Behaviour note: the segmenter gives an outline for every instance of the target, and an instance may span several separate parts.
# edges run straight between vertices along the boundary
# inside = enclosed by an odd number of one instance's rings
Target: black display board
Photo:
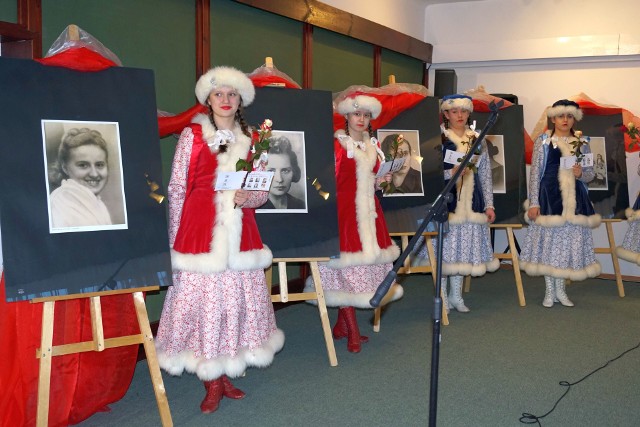
[[[527,197],[525,160],[524,153],[524,136],[523,109],[522,105],[513,105],[499,110],[498,120],[486,135],[502,135],[504,143],[504,183],[505,193],[493,193],[496,218],[496,223],[523,223],[523,215],[524,211],[523,204]],[[481,132],[491,113],[473,112],[470,119],[476,121],[476,130]]]
[[[421,165],[424,196],[420,197],[413,196],[381,197],[381,202],[389,232],[411,232],[417,229],[419,221],[425,217],[427,204],[433,202],[444,186],[439,119],[439,104],[437,98],[427,97],[410,109],[403,111],[381,129],[410,130],[418,130],[420,142],[420,154],[423,158]]]
[[[79,72],[64,68],[45,66],[30,60],[0,58],[0,168],[2,175],[0,182],[0,214],[7,300],[12,301],[36,298],[171,284],[171,274],[165,205],[149,197],[150,189],[145,173],[162,187],[153,73],[149,70],[116,67],[98,72]],[[125,229],[50,233],[46,158],[43,146],[42,120],[117,123],[120,149],[118,161],[121,192],[126,203]]]
[[[257,213],[257,222],[263,241],[272,251],[275,258],[303,258],[334,257],[339,255],[339,237],[336,200],[335,164],[333,150],[332,97],[329,91],[305,90],[266,87],[257,89],[256,98],[253,104],[245,110],[245,118],[255,128],[267,118],[273,120],[273,130],[304,132],[306,166],[305,170],[306,174],[301,179],[306,189],[306,213]],[[325,200],[321,195],[320,191],[328,193],[329,197]],[[321,186],[320,190],[313,185],[314,179]]]

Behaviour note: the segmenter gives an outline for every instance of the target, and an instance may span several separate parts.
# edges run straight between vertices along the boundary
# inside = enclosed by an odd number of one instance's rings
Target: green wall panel
[[[388,78],[391,74],[395,75],[396,83],[405,83],[422,84],[423,72],[423,68],[424,66],[422,61],[396,52],[385,49],[382,49],[381,60],[381,85],[386,85],[388,82]]]
[[[265,57],[272,57],[276,68],[290,76],[297,83],[302,85],[302,23],[297,21],[228,0],[211,0],[210,10],[211,14],[211,60],[212,66],[221,65],[229,65],[238,68],[247,73],[251,72],[265,63]]]
[[[3,21],[13,23],[17,23],[17,0],[0,0],[0,21]]]
[[[329,90],[333,92],[340,91],[351,85],[359,84],[373,86],[373,48],[370,44],[336,33],[314,27],[313,38],[313,65],[312,88],[320,90]]]

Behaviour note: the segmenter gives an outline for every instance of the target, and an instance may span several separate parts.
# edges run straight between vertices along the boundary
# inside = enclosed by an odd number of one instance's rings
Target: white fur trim
[[[449,213],[448,220],[450,224],[460,224],[470,222],[470,223],[487,224],[488,220],[487,216],[482,212],[474,212],[472,209],[472,204],[475,174],[471,173],[467,173],[456,182],[456,193],[459,199],[457,202],[455,212]],[[453,132],[449,131],[447,135],[448,139],[455,144],[457,152],[466,153],[467,149],[466,145],[462,143],[463,139],[459,137]],[[467,128],[464,138],[468,138],[466,133],[470,130]]]
[[[181,352],[175,355],[169,355],[159,348],[156,341],[156,349],[159,366],[171,375],[178,376],[185,370],[190,373],[195,373],[201,381],[215,380],[224,374],[233,378],[241,376],[249,366],[263,368],[268,366],[272,363],[274,355],[283,348],[285,337],[282,330],[276,329],[262,346],[254,349],[243,348],[234,356],[221,356],[211,359],[195,356],[193,351],[189,350]]]
[[[358,149],[354,151],[354,160],[356,164],[356,180],[355,211],[358,233],[362,249],[358,252],[341,252],[340,257],[329,261],[328,266],[335,269],[357,265],[365,265],[385,263],[394,261],[399,255],[400,251],[395,243],[384,249],[378,246],[375,221],[377,217],[375,202],[375,176],[372,171],[377,159],[377,152],[374,144],[367,143],[364,150]],[[339,143],[346,149],[350,138],[338,138]],[[342,133],[338,131],[336,137]]]
[[[569,106],[559,105],[555,107],[549,107],[547,110],[547,117],[550,118],[556,117],[565,114],[569,114],[573,115],[573,116],[576,121],[580,121],[583,117],[583,113],[581,109],[578,109],[574,106]]]
[[[633,210],[633,208],[628,208],[625,210],[625,214],[628,221],[636,221],[640,220],[640,210]]]
[[[492,258],[489,262],[481,264],[459,263],[442,263],[442,274],[447,276],[456,275],[461,275],[466,276],[470,275],[476,277],[482,276],[487,272],[495,272],[500,266],[500,260],[497,258]]]
[[[634,252],[625,248],[621,246],[617,246],[619,247],[616,247],[616,253],[619,258],[629,262],[634,263],[638,265],[640,265],[640,253]]]
[[[579,270],[557,268],[550,265],[544,264],[526,262],[521,260],[520,265],[521,270],[525,271],[530,276],[549,276],[557,278],[569,279],[573,281],[579,281],[599,276],[601,272],[601,265],[597,262]]]
[[[242,230],[243,209],[236,209],[234,201],[235,191],[221,191],[214,194],[214,202],[216,206],[216,214],[215,223],[212,230],[212,239],[209,252],[199,254],[181,253],[171,249],[172,265],[174,269],[207,274],[217,273],[229,269],[238,271],[267,268],[272,262],[272,253],[265,244],[262,249],[240,252],[240,241]],[[218,164],[212,185],[215,181],[218,172],[235,172],[235,166],[238,159],[246,157],[250,147],[251,140],[241,132],[240,127],[236,126],[233,130],[236,142],[228,145],[227,152],[217,154]],[[194,118],[194,123],[199,123],[202,127],[203,138],[208,141],[214,136],[215,130],[206,116],[201,114]]]
[[[245,73],[232,67],[224,66],[218,66],[209,70],[199,78],[195,88],[195,94],[198,100],[201,104],[205,105],[210,93],[217,88],[225,86],[232,87],[238,91],[243,101],[243,106],[247,106],[251,104],[255,97],[255,88],[252,82]]]
[[[558,179],[563,205],[563,210],[562,215],[539,215],[534,224],[546,227],[560,227],[566,224],[567,222],[576,225],[592,228],[596,228],[600,226],[602,219],[600,214],[589,215],[575,215],[576,203],[576,180],[571,169],[559,169],[558,174]],[[558,140],[557,145],[563,156],[570,156],[572,149],[568,142]],[[532,222],[528,217],[526,211],[528,211],[529,200],[527,199],[524,204],[525,210],[524,218],[527,223],[531,224]]]
[[[374,297],[375,292],[360,293],[355,294],[343,291],[329,290],[324,290],[325,303],[329,307],[339,307],[352,306],[363,309],[373,309],[370,304],[370,300]],[[399,299],[403,296],[403,287],[397,283],[394,282],[380,304],[382,306]],[[305,282],[304,293],[311,292],[315,293],[314,279],[310,275]],[[307,300],[307,302],[313,305],[317,305],[317,300]]]
[[[347,97],[338,104],[336,108],[339,114],[344,115],[355,112],[357,110],[362,110],[369,111],[373,119],[376,119],[379,115],[382,109],[380,101],[374,97],[363,95],[358,95],[354,97]]]
[[[465,98],[455,98],[451,99],[442,100],[440,107],[440,112],[445,111],[456,108],[460,108],[469,112],[473,112],[473,103],[471,99]]]

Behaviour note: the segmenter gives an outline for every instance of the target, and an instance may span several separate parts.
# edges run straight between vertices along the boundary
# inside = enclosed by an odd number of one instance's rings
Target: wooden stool
[[[329,261],[329,258],[274,258],[272,262],[278,264],[280,294],[271,295],[272,302],[279,302],[284,303],[296,301],[317,300],[317,304],[318,308],[325,340],[330,366],[337,366],[338,364],[323,291],[321,284],[318,262]],[[286,267],[286,262],[308,262],[310,266],[315,288],[315,292],[303,292],[290,294],[288,291],[288,283]],[[271,290],[272,284],[272,266],[266,270],[266,279],[269,290]]]

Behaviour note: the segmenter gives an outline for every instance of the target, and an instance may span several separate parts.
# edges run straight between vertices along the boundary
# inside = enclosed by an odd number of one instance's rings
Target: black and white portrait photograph
[[[273,130],[270,142],[266,171],[274,173],[269,192],[268,201],[255,212],[262,213],[275,213],[279,212],[296,213],[307,213],[307,200],[305,180],[306,174],[305,143],[304,132]]]
[[[50,233],[60,233],[123,229],[128,229],[125,197],[124,193],[119,130],[117,122],[97,122],[50,120],[41,120],[48,200]]]
[[[487,135],[485,138],[490,165],[493,185],[493,193],[497,193],[499,194],[506,193],[505,172],[504,138],[504,135]]]
[[[593,155],[594,178],[588,185],[589,190],[608,190],[607,169],[607,164],[605,144],[605,137],[590,137],[589,146]]]
[[[392,193],[384,194],[384,197],[423,196],[424,192],[422,184],[422,174],[419,131],[417,130],[403,130],[381,129],[377,131],[377,137],[381,144],[381,150],[388,159],[404,159],[404,163],[400,169],[393,173],[392,178],[395,189]],[[396,150],[394,150],[394,141],[396,141],[399,135],[402,135],[402,139],[398,145]]]

